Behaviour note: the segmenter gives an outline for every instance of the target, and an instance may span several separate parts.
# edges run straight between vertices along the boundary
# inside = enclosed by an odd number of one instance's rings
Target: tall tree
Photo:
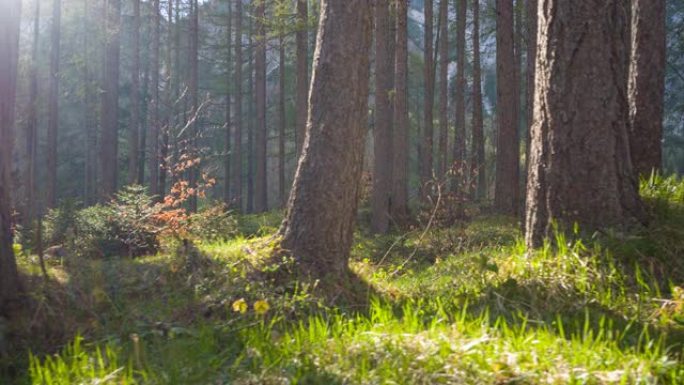
[[[233,148],[232,143],[232,130],[233,126],[232,107],[232,99],[234,90],[233,67],[233,61],[232,22],[233,18],[232,5],[232,0],[228,1],[228,9],[226,34],[227,42],[226,65],[226,72],[227,76],[226,83],[226,118],[225,158],[224,165],[224,203],[228,205],[232,204],[233,196],[231,192],[231,161]]]
[[[392,38],[390,27],[390,0],[378,0],[375,5],[375,100],[374,151],[373,186],[371,202],[372,210],[371,228],[374,233],[388,233],[390,222],[389,212],[392,183],[392,146],[387,145],[392,142],[392,113],[391,102],[394,72],[393,64],[390,52],[390,42]]]
[[[118,125],[119,77],[121,0],[107,0],[105,27],[106,33],[104,71],[104,85],[101,100],[101,124],[102,128],[100,144],[101,170],[101,199],[108,199],[116,192],[117,184]]]
[[[29,86],[29,99],[27,113],[26,142],[26,169],[25,173],[26,183],[26,201],[27,220],[29,224],[36,213],[36,171],[38,139],[38,64],[40,29],[40,1],[35,1],[34,16],[32,51]]]
[[[497,91],[497,143],[496,166],[495,205],[498,212],[511,215],[516,213],[519,203],[519,189],[518,185],[519,171],[519,146],[517,138],[516,98],[514,54],[514,23],[513,2],[509,0],[496,0],[496,33]]]
[[[297,0],[296,10],[297,16],[296,50],[296,123],[295,138],[297,151],[296,152],[298,158],[301,152],[305,138],[308,108],[309,77],[308,76],[308,0]]]
[[[660,171],[662,162],[662,137],[664,105],[666,50],[665,14],[666,4],[665,0],[632,0],[631,23],[631,59],[629,79],[630,127],[630,143],[632,160],[636,174],[649,175],[653,170]]]
[[[285,37],[282,30],[279,35],[279,79],[278,114],[278,189],[278,203],[280,207],[286,205],[285,186],[285,135],[287,122],[286,121],[285,99],[286,85],[286,54]]]
[[[457,62],[454,103],[455,107],[455,124],[453,148],[453,161],[457,169],[461,169],[464,165],[466,144],[465,138],[466,132],[466,121],[465,116],[466,112],[465,103],[466,85],[465,74],[466,38],[465,34],[466,30],[466,24],[467,0],[457,0],[456,15],[457,19],[456,28],[456,56]],[[452,186],[454,191],[460,184],[457,178]]]
[[[242,124],[243,120],[242,113],[242,96],[243,86],[242,71],[243,63],[242,46],[243,42],[242,25],[242,0],[235,0],[235,35],[234,39],[235,61],[234,81],[235,93],[234,135],[232,157],[232,164],[233,168],[232,177],[233,200],[236,207],[240,210],[242,209],[242,180],[243,176],[242,153]]]
[[[526,114],[527,118],[526,131],[526,145],[525,168],[525,172],[527,175],[530,155],[531,127],[533,123],[534,101],[535,78],[537,39],[537,16],[538,0],[526,0],[526,22],[527,28],[526,32],[527,38],[526,63]]]
[[[50,62],[49,85],[48,117],[47,150],[47,204],[51,209],[57,205],[57,167],[58,145],[59,111],[59,89],[60,67],[60,43],[61,21],[61,0],[53,0],[51,28]]]
[[[448,67],[449,63],[448,28],[448,0],[440,0],[438,17],[439,21],[439,36],[438,40],[439,64],[439,107],[438,111],[439,117],[439,126],[438,159],[437,163],[438,167],[437,175],[442,179],[447,171],[447,158],[449,122],[448,121]]]
[[[199,71],[198,67],[199,57],[199,5],[198,0],[190,0],[191,5],[190,36],[190,55],[189,59],[190,65],[190,77],[189,92],[191,101],[191,112],[190,116],[193,121],[191,125],[189,145],[194,155],[198,156],[199,145],[198,141],[200,121],[199,100]],[[199,170],[199,165],[195,165],[188,171],[189,175],[189,184],[196,192]],[[198,206],[197,194],[191,194],[189,201],[189,210],[196,213]]]
[[[94,74],[91,55],[92,54],[93,40],[93,12],[92,0],[83,0],[84,20],[82,34],[83,51],[85,52],[82,70],[82,74],[84,82],[84,89],[82,105],[83,107],[83,127],[85,132],[84,151],[85,155],[84,170],[84,204],[91,205],[96,202],[98,193],[97,182],[98,165],[97,122],[97,93],[99,88],[94,80]]]
[[[266,7],[265,0],[254,0],[256,3],[256,28],[255,75],[256,117],[256,130],[255,134],[256,144],[256,149],[255,212],[260,213],[268,210],[267,187],[267,135],[266,112],[266,43],[267,39],[266,32]]]
[[[15,122],[15,105],[17,70],[18,59],[21,11],[21,0],[5,0],[0,3],[0,314],[7,315],[9,303],[17,299],[19,282],[16,262],[13,250],[10,192],[11,184],[11,157],[13,146],[13,130]]]
[[[480,37],[480,23],[479,0],[473,0],[473,29],[472,34],[473,56],[473,73],[472,96],[473,102],[472,121],[471,162],[471,175],[478,180],[474,192],[475,198],[480,199],[486,197],[485,147],[483,127],[483,104],[481,84]]]
[[[394,102],[394,128],[392,137],[393,141],[392,193],[390,206],[392,219],[396,222],[402,224],[409,216],[408,203],[408,154],[409,150],[408,143],[409,118],[408,111],[408,32],[407,28],[408,18],[408,0],[396,0],[396,20],[395,61],[394,65],[395,69],[394,87],[395,91]]]
[[[247,105],[248,109],[247,114],[247,192],[246,212],[250,213],[254,213],[255,193],[255,134],[254,130],[255,114],[254,87],[255,79],[254,50],[254,39],[253,14],[250,14],[248,21],[248,45],[247,54],[248,58],[247,69]]]
[[[160,80],[159,72],[160,60],[160,39],[161,29],[160,0],[153,0],[152,5],[152,34],[151,38],[152,42],[151,51],[151,93],[152,105],[150,109],[149,128],[150,126],[149,135],[148,165],[149,173],[150,193],[153,195],[158,195],[162,193],[159,188],[160,168],[160,153],[159,144],[160,122],[160,94],[159,90]]]
[[[624,0],[607,0],[598,8],[593,0],[547,0],[544,7],[540,7],[539,29],[546,32],[539,35],[535,98],[535,111],[532,139],[530,171],[527,187],[526,242],[531,247],[539,246],[551,230],[553,221],[568,225],[578,223],[587,229],[624,224],[636,218],[643,219],[643,213],[630,160],[628,134],[629,117],[626,83],[628,49],[627,20]]]
[[[432,176],[433,160],[433,119],[434,97],[434,82],[435,74],[433,52],[433,0],[424,0],[425,27],[424,40],[424,88],[425,90],[423,110],[423,134],[421,140],[420,157],[419,162],[421,189],[421,199],[425,200],[429,194],[429,182]]]
[[[129,150],[128,181],[130,185],[136,182],[138,175],[139,136],[140,116],[140,29],[141,23],[140,4],[140,0],[133,0],[133,8],[134,12],[133,23],[133,59],[131,65],[131,74],[132,78],[131,87],[131,118],[129,130]]]
[[[287,216],[281,227],[282,247],[293,255],[301,272],[319,277],[326,276],[341,277],[348,270],[348,256],[352,244],[363,162],[363,145],[365,138],[369,81],[369,52],[371,43],[372,5],[371,0],[351,0],[345,1],[321,0],[321,18],[315,53],[308,121],[309,132],[299,164],[290,198]]]

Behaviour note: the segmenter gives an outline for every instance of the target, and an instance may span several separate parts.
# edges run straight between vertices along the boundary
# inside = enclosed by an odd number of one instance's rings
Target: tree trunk
[[[513,2],[509,0],[496,0],[496,41],[497,47],[496,51],[497,71],[497,123],[498,127],[497,140],[496,169],[495,206],[499,213],[510,215],[515,215],[519,204],[519,190],[518,186],[519,170],[517,130],[515,107],[516,107],[516,98],[514,52],[514,23]]]
[[[153,0],[152,12],[153,12],[152,40],[151,77],[151,86],[152,90],[151,94],[152,100],[151,112],[149,122],[149,149],[148,153],[149,161],[149,172],[150,194],[155,195],[159,195],[163,193],[159,188],[160,168],[161,161],[159,153],[160,113],[159,115],[160,95],[159,89],[160,45],[160,0]]]
[[[453,177],[455,177],[452,190],[455,191],[462,187],[462,178],[466,176],[467,171],[464,167],[466,143],[465,139],[466,131],[466,121],[465,116],[466,112],[465,103],[466,84],[465,73],[466,39],[465,35],[466,29],[466,24],[467,0],[457,0],[457,7],[456,44],[457,68],[455,90],[455,135],[453,145],[453,165],[458,174]]]
[[[234,81],[231,77],[233,74],[232,35],[232,20],[233,16],[232,7],[232,1],[228,1],[227,30],[227,50],[226,65],[227,76],[226,81],[227,85],[226,90],[226,126],[225,149],[224,172],[224,203],[230,206],[233,202],[233,195],[231,192],[231,161],[233,148],[232,147],[232,98],[234,90]]]
[[[353,233],[360,189],[367,115],[372,6],[370,0],[357,0],[339,1],[321,0],[321,18],[315,53],[308,122],[308,133],[290,197],[288,212],[281,228],[282,247],[294,256],[301,272],[316,277],[332,276],[341,277],[348,269],[348,258],[353,239]]]
[[[286,63],[284,34],[282,32],[279,36],[279,96],[278,109],[279,123],[278,146],[278,203],[281,208],[286,204],[285,188],[285,144],[286,122],[285,99]]]
[[[238,210],[242,210],[242,180],[243,176],[242,155],[242,94],[243,90],[242,75],[243,60],[242,53],[242,8],[242,0],[235,0],[235,21],[236,27],[234,44],[235,54],[235,71],[234,75],[235,97],[235,110],[234,121],[235,127],[234,134],[232,158],[233,173],[233,201]]]
[[[247,96],[248,101],[247,138],[247,163],[248,168],[247,173],[247,213],[254,213],[255,193],[255,145],[255,134],[254,130],[255,114],[254,85],[255,81],[254,76],[255,69],[254,60],[254,39],[253,18],[251,14],[248,23],[248,67],[247,71],[248,75]]]
[[[105,71],[104,88],[102,95],[102,129],[100,145],[101,167],[101,199],[106,200],[113,196],[117,188],[117,178],[118,130],[119,69],[120,47],[120,30],[121,0],[108,0],[107,9],[106,27],[107,35],[105,46],[105,60],[104,67]]]
[[[584,0],[567,1],[559,0],[547,0],[545,7],[540,7],[539,22],[540,30],[537,61],[534,119],[529,176],[527,187],[526,243],[530,247],[540,246],[544,237],[551,234],[553,220],[567,226],[578,223],[586,230],[629,223],[635,218],[644,220],[643,209],[639,199],[629,153],[628,130],[629,117],[626,84],[628,46],[626,10],[624,0],[610,0],[597,7],[594,1]]]
[[[134,17],[133,24],[133,57],[131,70],[132,76],[131,105],[131,119],[129,131],[129,156],[128,179],[129,184],[135,184],[137,177],[139,136],[140,116],[140,36],[140,28],[141,24],[140,7],[140,0],[133,0]]]
[[[53,0],[51,28],[50,62],[49,85],[49,89],[47,141],[47,184],[46,203],[49,208],[54,208],[57,204],[57,168],[58,146],[59,110],[59,88],[60,66],[60,43],[61,21],[61,0]]]
[[[371,228],[373,232],[383,234],[388,232],[390,223],[390,197],[392,185],[392,147],[387,144],[392,142],[392,121],[391,98],[394,70],[390,52],[390,19],[389,0],[378,0],[375,5],[375,102],[376,106],[374,132],[374,161],[371,204],[372,214]]]
[[[190,81],[189,90],[191,101],[191,112],[190,116],[193,120],[189,136],[190,146],[193,157],[199,157],[199,128],[200,124],[199,107],[199,93],[198,89],[199,77],[198,69],[199,43],[199,5],[198,0],[191,0],[190,40]],[[189,178],[189,186],[195,190],[195,193],[190,195],[189,200],[189,210],[192,212],[197,212],[198,204],[197,187],[200,165],[196,165],[188,170]]]
[[[404,224],[409,215],[408,202],[408,155],[409,151],[408,138],[409,123],[408,108],[408,35],[407,31],[408,13],[408,0],[396,0],[396,19],[395,70],[394,87],[395,91],[394,106],[393,154],[392,191],[390,208],[393,221],[400,224]]]
[[[267,187],[267,145],[266,102],[266,34],[265,22],[266,24],[265,0],[254,0],[256,3],[256,31],[255,74],[256,116],[256,158],[255,203],[255,211],[258,213],[264,212],[268,210]]]
[[[440,180],[444,179],[448,170],[447,165],[448,133],[449,129],[448,114],[448,66],[449,60],[448,56],[449,52],[448,41],[448,0],[440,0],[439,7],[439,48],[438,46],[439,56],[439,122],[440,126],[439,130],[438,167],[437,175]]]
[[[18,59],[21,11],[21,0],[5,0],[0,3],[0,315],[7,315],[10,303],[17,299],[19,281],[15,257],[13,251],[13,244],[10,195],[11,181],[11,157],[13,146],[13,130],[15,122],[15,105],[17,70]]]
[[[631,58],[629,80],[630,128],[630,144],[632,160],[636,174],[649,176],[651,172],[660,170],[662,163],[662,140],[665,79],[666,47],[665,12],[666,4],[665,0],[632,0],[631,41]]]
[[[308,65],[308,0],[297,0],[296,10],[297,14],[296,53],[296,127],[295,131],[296,151],[297,161],[301,153],[306,133],[306,124],[308,109],[308,96],[309,88]]]
[[[36,214],[36,172],[38,137],[38,69],[40,29],[40,2],[35,1],[32,49],[32,54],[29,85],[29,97],[27,117],[26,153],[27,159],[25,175],[26,179],[26,205],[27,213],[26,224],[30,225]]]
[[[473,53],[473,77],[472,94],[473,102],[471,156],[471,174],[477,181],[475,192],[475,199],[481,199],[486,198],[487,192],[485,162],[485,145],[483,127],[483,103],[481,85],[480,38],[479,40],[480,28],[479,0],[473,0],[473,31],[472,35]]]
[[[529,172],[530,145],[531,143],[531,128],[533,124],[534,106],[535,77],[537,40],[537,22],[538,0],[526,0],[527,45],[526,80],[526,115],[527,119],[526,130],[526,144],[525,171],[526,177]]]
[[[427,200],[430,192],[429,183],[432,178],[433,162],[433,118],[434,96],[434,80],[435,76],[434,72],[433,45],[433,0],[424,0],[425,25],[424,44],[424,85],[425,93],[424,97],[423,126],[422,144],[420,150],[419,166],[420,170],[421,198],[423,201]]]

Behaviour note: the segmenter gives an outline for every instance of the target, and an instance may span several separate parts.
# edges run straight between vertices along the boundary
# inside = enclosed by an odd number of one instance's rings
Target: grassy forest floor
[[[17,325],[3,325],[22,337],[22,349],[14,349],[3,360],[0,373],[18,384],[578,384],[682,384],[684,375],[684,182],[672,178],[642,185],[642,192],[654,217],[651,227],[627,233],[612,232],[558,235],[551,246],[527,254],[515,219],[478,214],[463,225],[375,237],[359,229],[350,266],[360,279],[341,283],[318,282],[274,283],[272,271],[289,269],[287,260],[275,265],[266,263],[280,214],[240,217],[240,234],[228,242],[197,244],[196,248],[180,248],[146,258],[89,260],[72,258],[49,264],[50,283],[43,284],[39,268],[28,255],[19,257],[22,271],[29,276],[33,308]],[[367,304],[330,302],[336,292],[367,292]]]

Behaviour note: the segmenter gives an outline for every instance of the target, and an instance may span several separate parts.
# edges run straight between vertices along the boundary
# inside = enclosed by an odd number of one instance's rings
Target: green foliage
[[[227,206],[222,203],[216,203],[205,208],[200,212],[190,215],[188,219],[189,227],[189,232],[196,238],[205,241],[212,242],[225,241],[236,236],[238,231],[238,227],[236,218],[233,212],[229,211]]]

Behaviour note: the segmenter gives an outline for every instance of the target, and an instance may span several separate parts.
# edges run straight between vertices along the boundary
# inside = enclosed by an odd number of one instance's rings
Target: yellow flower
[[[242,314],[246,313],[248,309],[248,307],[247,303],[244,298],[240,298],[242,299],[237,300],[232,304],[232,308],[234,312],[238,312]]]
[[[254,303],[254,309],[256,313],[256,314],[261,315],[265,314],[270,308],[270,306],[266,300],[259,300]]]

